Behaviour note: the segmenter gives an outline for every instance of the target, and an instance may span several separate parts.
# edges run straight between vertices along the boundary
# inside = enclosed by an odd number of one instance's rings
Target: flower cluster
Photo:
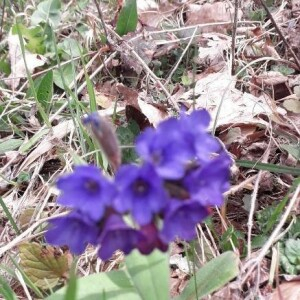
[[[56,184],[62,193],[58,199],[59,203],[72,209],[69,215],[51,220],[52,226],[46,234],[46,240],[51,243],[57,245],[67,244],[72,252],[79,254],[83,252],[88,243],[99,247],[99,256],[104,260],[109,259],[116,250],[121,250],[126,254],[136,247],[142,254],[149,254],[156,248],[166,252],[169,243],[177,237],[187,240],[192,240],[196,236],[195,225],[209,215],[209,205],[221,205],[223,200],[222,194],[229,188],[229,168],[231,164],[230,158],[217,139],[207,132],[210,119],[208,112],[204,110],[193,111],[190,115],[183,114],[178,118],[171,118],[159,124],[157,129],[149,128],[138,137],[136,143],[136,151],[142,160],[140,165],[131,164],[122,166],[118,169],[114,180],[107,179],[96,166],[90,165],[76,167],[73,173],[60,178]]]

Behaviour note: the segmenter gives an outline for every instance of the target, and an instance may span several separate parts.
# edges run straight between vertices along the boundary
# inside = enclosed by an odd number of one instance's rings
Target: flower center
[[[92,180],[87,180],[89,181],[86,181],[84,185],[87,190],[92,193],[96,193],[98,192],[100,188],[98,183],[97,182]]]
[[[133,187],[134,190],[137,194],[142,195],[143,195],[147,193],[149,189],[149,186],[147,182],[146,182],[142,179],[138,179],[134,182]]]

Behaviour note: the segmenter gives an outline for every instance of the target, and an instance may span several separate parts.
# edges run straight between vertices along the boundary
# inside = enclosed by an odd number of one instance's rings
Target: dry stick
[[[260,0],[261,5],[263,6],[267,14],[276,30],[281,39],[293,57],[299,69],[300,69],[300,62],[296,55],[290,46],[286,39],[282,33],[273,17],[268,8],[264,2],[263,0]]]
[[[234,14],[234,18],[232,30],[232,35],[231,52],[232,59],[231,62],[231,75],[234,76],[235,74],[235,53],[236,39],[237,23],[238,19],[238,15],[239,1],[237,0],[235,0],[235,5],[234,3],[235,9]]]
[[[252,235],[253,219],[254,214],[255,210],[257,195],[259,187],[259,184],[261,180],[262,174],[265,172],[263,171],[259,171],[254,187],[253,192],[251,196],[251,202],[248,220],[247,227],[248,225],[248,234],[247,247],[248,249],[247,254],[247,258],[250,259],[251,255],[251,239]]]
[[[253,220],[256,204],[257,195],[262,175],[266,172],[264,171],[259,171],[254,187],[253,192],[251,196],[250,209],[249,213],[247,227],[248,225],[248,235],[247,246],[248,244],[247,258],[250,259],[251,255],[251,238],[252,234]],[[270,152],[271,145],[269,144],[267,149],[263,157],[262,162],[267,162]]]
[[[167,97],[167,101],[169,101],[174,107],[176,111],[180,111],[178,104],[174,101],[171,95],[164,85],[162,84],[160,80],[153,72],[144,61],[137,53],[133,48],[132,46],[131,46],[124,40],[113,30],[108,27],[107,28],[110,32],[112,34],[120,41],[123,43],[123,44],[130,52],[139,62],[146,72],[147,73],[149,74],[154,83],[158,84],[159,86],[163,91]],[[100,20],[97,18],[96,18],[96,19]]]
[[[104,32],[106,38],[106,42],[109,47],[110,47],[110,43],[108,38],[108,34],[105,22],[104,21],[102,12],[99,4],[97,0],[94,0],[95,5],[98,12],[99,18],[101,22]]]
[[[6,0],[3,1],[2,12],[1,20],[0,31],[0,36],[1,38],[2,34],[4,34],[3,32],[4,16],[5,12]]]
[[[0,257],[6,252],[8,251],[23,241],[28,239],[32,237],[30,236],[29,236],[33,230],[34,230],[45,222],[47,222],[58,217],[64,216],[68,213],[66,212],[62,212],[64,213],[57,214],[53,216],[45,218],[38,220],[26,230],[19,235],[13,240],[8,243],[4,246],[0,248]],[[38,235],[42,234],[44,232],[39,232]]]
[[[256,266],[261,263],[262,260],[276,239],[282,228],[286,222],[287,218],[288,218],[290,213],[298,199],[300,192],[300,185],[298,185],[292,198],[287,208],[282,216],[280,221],[268,240],[264,245],[261,250],[258,256],[254,259],[254,263],[253,264],[253,260],[247,262],[243,268],[243,271],[249,270],[247,272],[241,281],[242,285],[247,279],[253,271]]]
[[[197,28],[195,28],[193,33],[191,37],[190,38],[189,42],[182,53],[176,64],[173,68],[171,72],[166,80],[165,84],[167,85],[170,81],[173,75],[177,69],[183,58],[185,54],[189,48],[194,38],[197,31]]]

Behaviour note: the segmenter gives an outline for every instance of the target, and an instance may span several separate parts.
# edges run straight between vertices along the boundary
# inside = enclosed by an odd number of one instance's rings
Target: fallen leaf
[[[283,107],[287,110],[294,113],[299,114],[300,112],[300,99],[288,99],[283,102]]]
[[[19,39],[18,35],[9,34],[8,39],[9,52],[9,56],[11,64],[11,73],[6,81],[6,83],[11,89],[15,90],[18,86],[20,82],[21,78],[27,77],[27,73],[22,53]],[[24,55],[29,73],[32,74],[35,68],[42,66],[46,63],[46,58],[41,55],[31,53],[25,49],[25,53]]]
[[[286,76],[281,73],[277,71],[267,71],[269,72],[264,72],[254,78],[256,78],[256,83],[257,83],[263,86],[264,85],[276,85],[287,82],[288,79],[287,76]]]
[[[55,287],[58,283],[60,279],[65,279],[68,273],[70,265],[70,258],[71,258],[69,253],[63,253],[60,249],[50,246],[43,246],[37,243],[24,243],[19,246],[20,256],[20,265],[26,274],[33,283],[38,287],[45,290]]]
[[[279,285],[273,293],[270,298],[270,299],[275,300],[283,300],[281,299],[288,300],[296,300],[300,299],[300,282],[298,281],[294,281],[290,282],[286,282]]]
[[[145,1],[137,1],[139,18],[140,22],[144,25],[151,27],[158,27],[158,26],[165,18],[170,17],[177,7],[173,3],[169,3],[172,1],[158,1],[160,2],[147,0]]]
[[[139,106],[137,102],[138,98],[138,93],[137,91],[122,84],[118,84],[117,83],[116,88],[120,95],[122,100],[125,105],[130,105],[138,109],[139,109]]]
[[[155,127],[163,120],[168,117],[168,116],[167,112],[160,109],[151,104],[146,103],[142,98],[144,93],[140,93],[139,96],[138,100],[138,104],[142,113],[146,116],[151,124]]]
[[[218,126],[227,125],[234,123],[255,124],[260,124],[267,126],[268,123],[261,119],[256,118],[257,115],[262,113],[268,116],[272,115],[273,113],[266,98],[259,98],[247,93],[243,93],[235,88],[236,78],[230,75],[229,71],[225,69],[223,72],[209,74],[205,77],[197,81],[193,90],[189,91],[182,95],[181,100],[185,99],[185,101],[193,103],[195,101],[196,108],[205,108],[210,112],[212,119],[210,126],[211,129],[215,120]]]
[[[187,19],[185,26],[202,24],[222,22],[232,22],[234,14],[234,7],[228,2],[222,1],[224,2],[206,3],[202,5],[196,4],[191,4],[187,5],[186,17]],[[200,31],[203,33],[211,32],[215,32],[226,33],[227,30],[233,26],[230,24],[224,24],[220,25],[207,26],[201,27]],[[240,9],[238,12],[238,18],[240,19],[242,15],[242,11]]]

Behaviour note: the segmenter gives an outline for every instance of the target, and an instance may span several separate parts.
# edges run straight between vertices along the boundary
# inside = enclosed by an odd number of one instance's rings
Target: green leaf
[[[11,72],[10,64],[9,64],[8,60],[1,59],[0,62],[0,72],[1,72],[8,76]]]
[[[50,104],[52,99],[53,93],[53,72],[54,71],[50,70],[43,76],[37,88],[37,98],[38,100],[41,104],[46,112],[49,112],[50,108]]]
[[[61,51],[65,53],[66,59],[67,60],[73,57],[77,57],[81,55],[82,51],[82,47],[79,43],[79,42],[74,39],[70,38],[67,38],[57,45],[57,47],[59,52]]]
[[[12,226],[12,227],[18,236],[21,233],[14,219],[5,203],[1,196],[0,197],[0,206],[2,209],[2,210]]]
[[[72,64],[70,63],[60,67],[63,75],[66,86],[69,87],[75,78],[74,76]],[[64,85],[63,80],[62,80],[60,71],[57,69],[55,69],[53,73],[53,80],[54,82],[59,88],[64,89]]]
[[[6,282],[2,276],[0,276],[0,296],[4,296],[3,297],[2,299],[9,300],[16,300],[18,299],[16,295],[12,289],[11,289],[10,285]]]
[[[296,265],[300,265],[300,239],[288,239],[285,244],[285,254],[288,259],[292,264]]]
[[[253,236],[252,243],[252,248],[255,249],[261,248],[267,241],[269,237],[270,236],[262,235],[258,235],[254,237]]]
[[[47,128],[45,128],[38,132],[30,138],[27,142],[23,143],[21,147],[19,149],[20,154],[23,155],[24,155],[29,152],[34,145],[45,135],[49,133],[50,130]]]
[[[299,176],[300,174],[300,168],[296,168],[287,166],[275,165],[277,164],[262,163],[244,160],[237,160],[235,161],[237,165],[243,167],[256,169],[260,170],[264,170],[276,173],[284,173]]]
[[[20,265],[23,269],[25,273],[33,283],[36,286],[42,289],[47,289],[55,287],[58,283],[60,279],[65,277],[69,269],[69,264],[68,253],[62,253],[57,249],[53,247],[49,246],[43,246],[37,243],[24,243],[19,246],[20,256]]]
[[[54,28],[55,28],[59,25],[60,21],[61,13],[60,11],[61,7],[61,1],[59,0],[47,0],[38,4],[37,8],[34,12],[31,18],[31,24],[33,25],[37,25],[42,22],[47,23],[48,23]]]
[[[148,255],[142,255],[138,250],[134,250],[131,254],[127,256],[125,261],[127,269],[130,275],[134,285],[143,300],[154,300],[169,299],[169,274],[168,253],[163,253],[157,250],[155,250],[152,254]]]
[[[94,274],[81,278],[77,280],[76,300],[106,300],[110,299],[119,300],[142,300],[138,294],[124,271],[112,271],[110,272]],[[67,288],[68,287],[63,287],[53,294],[46,298],[48,300],[64,300]]]
[[[280,147],[287,151],[288,153],[298,160],[300,160],[300,146],[296,144],[292,145],[293,144],[288,145],[284,144],[280,144]]]
[[[274,208],[271,208],[270,212],[272,213],[266,218],[266,225],[264,228],[264,233],[268,233],[274,226],[277,221],[279,221],[280,216],[284,209],[289,198],[289,194],[293,193],[294,191],[300,183],[300,178],[298,178],[294,180],[291,187],[290,187],[288,192],[285,196],[279,203],[274,210]],[[268,206],[267,208],[264,209],[268,209]]]
[[[0,155],[4,154],[5,152],[14,150],[21,146],[22,145],[24,141],[20,139],[10,139],[2,142],[0,139]]]
[[[29,50],[30,52],[39,54],[43,54],[45,53],[44,36],[44,31],[42,27],[41,26],[37,26],[30,28],[25,27],[23,24],[19,23],[18,25],[15,24],[12,28],[12,34],[16,35],[17,33],[18,35],[17,26],[18,26],[22,36],[25,40],[26,41],[25,46],[25,48]]]
[[[119,140],[121,145],[125,147],[133,145],[135,139],[137,135],[138,135],[140,131],[138,126],[136,122],[132,120],[132,121],[129,122],[127,126],[119,126],[116,131]],[[134,162],[138,157],[136,153],[134,148],[125,148],[123,149],[122,150],[122,159],[123,163],[127,163]]]
[[[205,296],[217,290],[222,287],[227,283],[238,275],[239,271],[238,265],[239,263],[239,257],[235,253],[231,252],[226,252],[210,261],[201,268],[196,272],[196,278],[190,280],[187,286],[183,291],[181,295],[176,298],[178,300],[189,300],[200,299]]]
[[[137,6],[136,0],[125,0],[125,2],[119,14],[118,20],[116,26],[116,32],[121,36],[122,36],[130,32],[135,32],[138,21]]]
[[[296,275],[300,273],[300,264],[299,259],[300,253],[299,255],[300,245],[300,240],[298,240],[290,239],[285,242],[279,242],[280,257],[280,261],[281,265],[285,272],[292,275]]]

